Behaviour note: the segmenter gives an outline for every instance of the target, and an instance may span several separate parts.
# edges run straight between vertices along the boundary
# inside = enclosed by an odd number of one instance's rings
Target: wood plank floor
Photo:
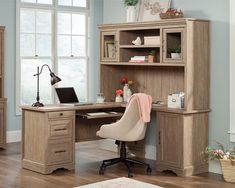
[[[104,150],[98,148],[96,142],[84,142],[76,144],[76,169],[73,171],[69,171],[61,169],[56,171],[50,175],[44,175],[21,168],[21,160],[20,143],[8,144],[6,150],[0,150],[0,188],[18,188],[16,187],[25,188],[70,188],[82,185],[120,177],[127,177],[127,172],[125,167],[121,165],[114,166],[106,169],[105,175],[99,175],[98,170],[102,160],[114,157],[116,157],[116,154],[112,152]],[[172,173],[168,172],[161,173],[157,172],[153,169],[152,175],[148,176],[143,168],[139,167],[134,167],[133,171],[134,175],[133,179],[134,179],[161,186],[167,188],[234,188],[235,184],[228,183],[224,182],[222,176],[210,173],[203,174],[184,178],[182,177],[178,177]],[[153,167],[154,161],[149,161]]]

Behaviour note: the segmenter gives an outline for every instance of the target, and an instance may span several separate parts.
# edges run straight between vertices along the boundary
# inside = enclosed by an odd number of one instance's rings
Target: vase
[[[116,95],[115,102],[123,102],[123,99],[121,95]]]
[[[126,15],[126,21],[129,22],[135,22],[136,20],[136,6],[127,6]]]
[[[126,83],[123,88],[123,98],[124,102],[127,102],[127,92],[129,88],[127,83]]]
[[[132,95],[132,92],[130,88],[127,90],[127,102],[129,102]]]
[[[181,58],[181,53],[171,53],[171,58],[173,59],[177,59]]]

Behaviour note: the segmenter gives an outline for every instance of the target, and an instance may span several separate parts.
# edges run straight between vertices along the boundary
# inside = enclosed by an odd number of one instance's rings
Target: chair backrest
[[[144,138],[146,130],[146,125],[148,125],[144,122],[143,121],[140,115],[137,99],[135,98],[133,98],[129,103],[122,117],[122,118],[116,123],[119,124],[121,129],[116,131],[119,134],[123,134],[125,138],[124,140],[127,141],[136,141],[141,140]]]

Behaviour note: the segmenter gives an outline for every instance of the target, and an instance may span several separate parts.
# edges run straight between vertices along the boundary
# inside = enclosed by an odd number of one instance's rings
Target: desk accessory
[[[42,107],[45,105],[42,103],[38,101],[40,101],[39,90],[39,76],[42,72],[44,66],[49,67],[48,68],[50,72],[51,80],[51,85],[53,85],[62,80],[52,72],[50,68],[47,64],[44,64],[44,65],[43,64],[39,73],[39,65],[37,68],[37,74],[32,75],[35,76],[37,76],[37,96],[36,98],[37,102],[33,103],[32,106],[35,107]]]
[[[97,96],[96,103],[104,103],[105,98],[104,93],[98,93]]]

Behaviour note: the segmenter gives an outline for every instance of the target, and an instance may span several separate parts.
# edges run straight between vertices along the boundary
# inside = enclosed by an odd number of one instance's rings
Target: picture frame
[[[108,58],[115,58],[115,52],[114,45],[114,41],[105,41],[105,50],[104,54],[105,52],[105,57]]]
[[[139,10],[138,19],[139,22],[148,21],[154,21],[159,20],[161,19],[159,15],[160,13],[164,13],[170,8],[171,0],[142,0],[140,6]]]

